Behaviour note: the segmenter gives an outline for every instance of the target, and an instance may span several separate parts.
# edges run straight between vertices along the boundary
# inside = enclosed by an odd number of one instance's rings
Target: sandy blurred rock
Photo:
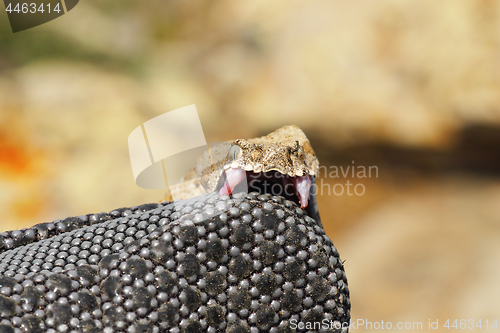
[[[500,183],[481,179],[465,177],[452,177],[434,182],[424,182],[409,189],[398,191],[399,195],[366,215],[336,244],[346,260],[346,271],[352,293],[353,319],[366,319],[374,322],[423,321],[425,332],[429,331],[427,325],[429,319],[439,319],[442,326],[447,319],[456,319],[493,320],[500,317],[500,291],[498,283],[500,270],[496,264],[500,256],[500,211],[498,204],[500,197]]]
[[[333,140],[342,145],[370,141],[384,141],[409,146],[442,146],[450,143],[450,133],[468,122],[499,122],[500,88],[497,51],[500,41],[497,25],[498,19],[498,6],[497,2],[448,1],[437,3],[430,1],[395,1],[343,3],[319,0],[305,3],[278,2],[271,7],[262,7],[257,4],[237,6],[229,1],[222,1],[211,7],[210,17],[224,17],[228,19],[204,21],[205,34],[184,36],[190,41],[199,41],[198,56],[186,57],[186,62],[192,65],[191,74],[197,76],[219,103],[219,113],[213,116],[229,116],[235,119],[243,119],[251,127],[273,129],[288,122],[330,133]]]

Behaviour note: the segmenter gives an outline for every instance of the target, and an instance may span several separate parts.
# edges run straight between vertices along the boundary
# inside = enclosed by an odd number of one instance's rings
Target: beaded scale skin
[[[343,265],[335,246],[325,234],[320,221],[312,218],[294,202],[281,197],[251,192],[222,196],[212,193],[173,203],[150,204],[44,223],[25,229],[0,234],[0,333],[23,332],[106,332],[229,332],[347,332],[350,315],[349,291]]]

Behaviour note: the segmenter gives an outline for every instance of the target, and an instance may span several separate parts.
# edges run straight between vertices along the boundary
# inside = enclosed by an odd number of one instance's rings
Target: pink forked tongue
[[[296,193],[299,199],[300,205],[302,209],[306,208],[308,204],[308,200],[310,188],[312,184],[311,180],[309,176],[298,176],[292,178],[294,187],[295,187]]]
[[[225,195],[230,195],[236,186],[244,180],[246,180],[246,173],[243,169],[239,168],[231,168],[225,171],[226,177],[223,187],[220,189],[219,194],[220,196]]]

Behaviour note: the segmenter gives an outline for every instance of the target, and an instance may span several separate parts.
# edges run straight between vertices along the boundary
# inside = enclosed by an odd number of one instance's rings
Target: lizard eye
[[[288,147],[288,152],[293,155],[297,155],[299,152],[301,148],[299,141],[295,141],[295,145],[292,145]]]
[[[237,145],[235,145],[231,147],[229,153],[229,157],[233,159],[234,161],[241,153],[241,148]]]

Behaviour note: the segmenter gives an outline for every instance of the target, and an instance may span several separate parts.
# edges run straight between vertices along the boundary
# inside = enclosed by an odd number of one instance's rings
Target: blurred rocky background
[[[64,217],[159,201],[165,191],[140,189],[135,185],[129,161],[127,142],[129,133],[143,122],[168,111],[191,104],[197,105],[207,141],[222,141],[265,134],[285,124],[296,124],[307,133],[325,169],[318,181],[320,210],[325,228],[343,257],[352,297],[352,317],[377,323],[422,322],[422,332],[430,331],[427,322],[439,320],[439,331],[447,331],[444,322],[465,319],[470,331],[494,332],[485,326],[500,318],[500,3],[492,0],[473,0],[289,1],[179,1],[85,0],[67,14],[51,22],[23,32],[12,34],[5,14],[0,14],[0,230],[16,229]],[[361,326],[351,331],[370,332],[376,330]],[[470,319],[484,326],[470,330]],[[357,172],[364,168],[373,170],[371,176]]]

